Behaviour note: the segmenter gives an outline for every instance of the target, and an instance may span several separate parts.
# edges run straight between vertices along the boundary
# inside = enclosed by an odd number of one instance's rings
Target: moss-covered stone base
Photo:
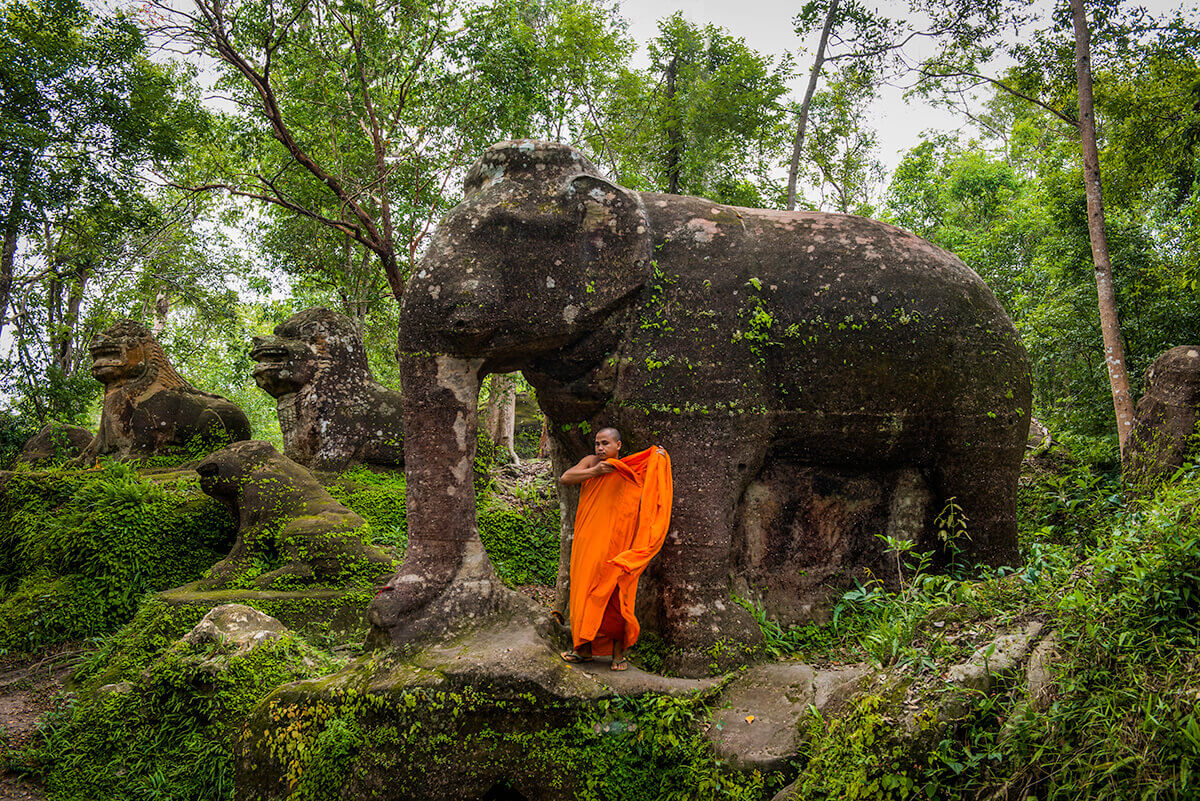
[[[726,770],[700,733],[710,699],[721,688],[718,680],[671,679],[637,671],[611,672],[605,659],[580,667],[563,662],[554,646],[521,619],[467,632],[414,653],[383,651],[361,657],[344,670],[321,679],[298,682],[279,688],[256,708],[240,737],[236,762],[238,799],[446,799],[693,798],[704,781],[723,798],[760,798],[785,777]]]
[[[1,753],[7,766],[36,775],[53,801],[126,801],[174,798],[195,801],[229,801],[233,794],[233,748],[246,717],[262,698],[280,684],[331,672],[346,664],[289,632],[247,649],[220,640],[194,644],[183,638],[208,611],[203,604],[170,605],[154,597],[143,602],[134,620],[81,661],[74,677],[74,692],[44,720],[33,746],[19,753]]]

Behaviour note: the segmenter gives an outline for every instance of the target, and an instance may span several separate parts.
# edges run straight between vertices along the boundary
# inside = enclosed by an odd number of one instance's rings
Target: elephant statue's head
[[[466,174],[464,200],[445,216],[407,287],[401,310],[398,355],[403,391],[409,537],[405,562],[370,605],[373,641],[406,642],[422,631],[473,617],[517,598],[496,579],[477,533],[472,467],[476,440],[478,385],[484,372],[514,370],[571,346],[605,327],[641,290],[650,275],[652,249],[647,216],[639,195],[605,180],[581,153],[563,144],[517,140],[493,145]]]
[[[559,349],[595,329],[644,285],[650,270],[651,246],[645,210],[638,194],[605,180],[587,158],[570,146],[551,142],[517,141],[492,145],[466,175],[464,200],[445,216],[408,285],[401,315],[399,351],[426,352],[515,363]]]

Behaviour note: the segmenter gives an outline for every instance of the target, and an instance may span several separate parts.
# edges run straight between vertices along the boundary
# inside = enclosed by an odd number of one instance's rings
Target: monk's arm
[[[560,483],[567,485],[580,485],[589,479],[597,477],[613,472],[615,468],[595,455],[590,455],[585,457],[575,466],[567,470],[560,478]]]

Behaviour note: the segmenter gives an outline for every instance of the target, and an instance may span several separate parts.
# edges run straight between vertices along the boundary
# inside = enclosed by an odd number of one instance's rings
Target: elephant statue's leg
[[[660,557],[663,634],[675,649],[668,666],[687,675],[701,673],[714,663],[721,669],[746,662],[745,648],[755,648],[761,641],[761,631],[748,612],[730,597],[730,577],[735,507],[749,479],[761,468],[765,435],[746,432],[689,432],[686,443],[678,440],[672,452],[674,496],[670,529]]]
[[[1024,450],[1025,435],[1018,425],[1009,430],[998,425],[987,428],[976,420],[974,426],[964,426],[949,439],[939,455],[935,475],[935,514],[942,513],[952,497],[966,518],[967,541],[958,544],[969,563],[985,563],[993,566],[1020,564],[1020,558],[1017,544],[1016,497],[1012,489],[1016,483]],[[1026,419],[1022,425],[1027,431],[1028,423]]]
[[[370,605],[368,615],[373,628],[373,642],[385,633],[392,642],[407,640],[408,634],[454,621],[420,623],[417,618],[453,613],[461,608],[421,611],[455,583],[490,589],[499,584],[479,538],[476,520],[473,463],[475,453],[480,360],[464,360],[447,356],[402,354],[400,360],[403,391],[406,461],[408,545],[404,563]]]

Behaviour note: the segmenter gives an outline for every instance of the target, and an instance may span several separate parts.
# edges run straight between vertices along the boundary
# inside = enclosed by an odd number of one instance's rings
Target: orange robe
[[[620,636],[626,649],[637,641],[640,630],[634,611],[638,578],[661,548],[669,526],[672,497],[671,461],[665,449],[654,447],[624,458],[606,460],[616,469],[612,473],[585,481],[582,486],[574,530],[570,574],[570,611],[572,636],[575,648],[591,641],[593,654],[611,654],[613,638]]]

